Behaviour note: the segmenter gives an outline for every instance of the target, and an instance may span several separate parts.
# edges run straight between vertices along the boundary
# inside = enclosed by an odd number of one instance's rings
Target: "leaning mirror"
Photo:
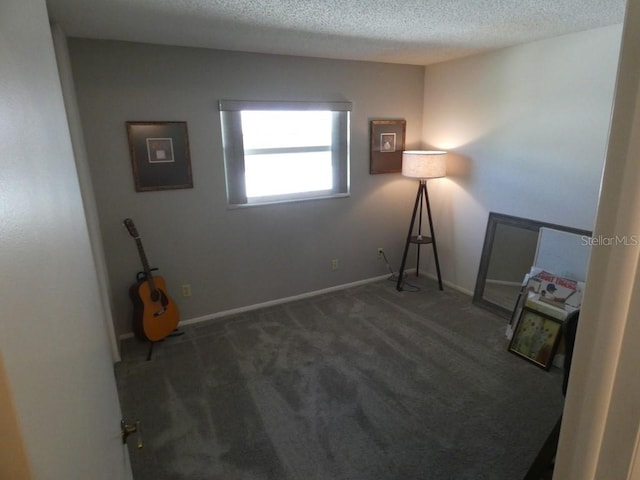
[[[540,228],[544,227],[591,237],[591,232],[570,227],[492,212],[488,220],[483,249],[473,299],[474,303],[506,318],[510,318],[518,298],[523,279],[533,265],[537,247]]]

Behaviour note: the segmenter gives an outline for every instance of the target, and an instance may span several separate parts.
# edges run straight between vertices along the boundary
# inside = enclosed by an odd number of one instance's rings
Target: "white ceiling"
[[[424,65],[548,37],[615,24],[622,23],[626,0],[47,0],[51,20],[60,24],[69,36],[212,48],[218,49]]]

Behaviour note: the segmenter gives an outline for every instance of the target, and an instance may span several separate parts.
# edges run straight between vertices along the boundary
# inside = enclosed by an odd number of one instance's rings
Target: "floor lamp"
[[[433,249],[435,263],[437,274],[439,289],[443,289],[437,251],[436,239],[434,233],[427,188],[427,179],[443,177],[446,175],[446,152],[440,151],[404,151],[402,158],[402,174],[407,177],[419,179],[419,185],[409,228],[396,287],[399,292],[403,290],[404,273],[407,255],[410,244],[417,244],[417,256],[416,277],[419,273],[420,246],[424,244],[431,244]],[[423,204],[426,205],[430,236],[422,236],[422,230]],[[418,217],[418,225],[417,234],[414,235],[416,216]]]

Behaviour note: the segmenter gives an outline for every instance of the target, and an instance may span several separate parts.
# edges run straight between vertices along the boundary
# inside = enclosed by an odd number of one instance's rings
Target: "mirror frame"
[[[593,233],[590,231],[519,217],[494,212],[490,212],[488,219],[483,248],[473,298],[473,303],[507,319],[510,319],[518,299],[514,299],[514,306],[511,310],[488,300],[483,297],[486,283],[486,277],[490,263],[495,234],[498,225],[507,225],[538,232],[543,227],[591,237]]]

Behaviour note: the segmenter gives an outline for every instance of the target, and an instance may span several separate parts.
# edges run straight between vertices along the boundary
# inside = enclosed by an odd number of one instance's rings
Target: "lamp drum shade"
[[[402,157],[402,175],[408,177],[422,179],[444,177],[446,174],[446,151],[404,151]]]

